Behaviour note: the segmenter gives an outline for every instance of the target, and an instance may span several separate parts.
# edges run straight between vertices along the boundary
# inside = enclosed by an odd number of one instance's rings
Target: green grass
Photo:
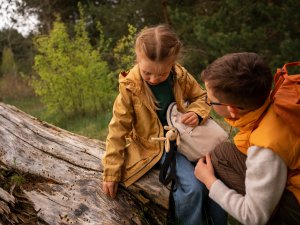
[[[38,97],[27,97],[15,99],[4,99],[3,101],[8,104],[13,105],[23,111],[39,119],[74,133],[93,138],[105,141],[106,136],[108,131],[107,129],[111,116],[111,112],[99,113],[96,115],[90,115],[83,117],[79,117],[65,118],[57,116],[51,116],[47,115],[46,111],[46,107],[41,103]]]
[[[58,126],[69,131],[85,136],[98,139],[105,141],[107,135],[108,129],[107,129],[109,121],[110,121],[111,115],[110,113],[102,113],[104,114],[99,113],[99,114],[95,116],[75,117],[77,118],[66,119],[61,121],[56,125]]]
[[[225,122],[223,117],[219,116],[213,109],[211,112],[211,116],[225,131],[229,134],[229,138],[232,142],[234,136],[235,136],[238,131],[238,129],[230,126],[227,122]]]
[[[30,97],[26,97],[17,99],[4,99],[4,103],[6,103],[12,105],[25,112],[31,115],[40,119],[42,119],[44,114],[45,114],[46,108],[39,100],[39,98],[32,96],[28,96]]]

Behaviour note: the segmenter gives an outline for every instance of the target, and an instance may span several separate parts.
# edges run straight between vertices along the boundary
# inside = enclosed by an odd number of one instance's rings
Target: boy
[[[224,143],[217,147],[213,153],[199,160],[195,169],[195,176],[206,185],[210,192],[209,196],[231,215],[243,224],[300,224],[300,139],[293,133],[285,122],[275,114],[269,99],[272,83],[272,75],[267,65],[260,56],[254,53],[243,53],[235,53],[226,55],[216,60],[203,71],[201,77],[205,84],[207,91],[207,104],[211,105],[217,113],[224,117],[226,122],[240,130],[234,138],[234,144]],[[214,170],[220,179],[215,178]]]

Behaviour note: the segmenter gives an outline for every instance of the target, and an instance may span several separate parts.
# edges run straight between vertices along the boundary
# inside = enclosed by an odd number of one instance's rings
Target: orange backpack
[[[300,74],[288,75],[287,67],[296,66],[300,66],[300,62],[292,62],[284,65],[282,69],[278,69],[274,77],[274,88],[270,97],[273,104],[274,110],[277,115],[283,119],[296,135],[300,136]]]

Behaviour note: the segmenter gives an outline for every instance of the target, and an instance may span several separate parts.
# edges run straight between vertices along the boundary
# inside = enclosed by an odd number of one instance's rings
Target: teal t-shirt
[[[159,108],[161,108],[157,110],[157,114],[162,125],[167,125],[166,114],[168,107],[174,100],[174,95],[172,85],[172,73],[170,73],[169,77],[163,82],[157,85],[149,85],[150,88],[159,104]]]

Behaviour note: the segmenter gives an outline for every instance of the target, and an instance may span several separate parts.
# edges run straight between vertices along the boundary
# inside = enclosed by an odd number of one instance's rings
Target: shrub
[[[67,116],[74,115],[84,115],[91,112],[96,113],[103,110],[110,109],[115,94],[109,77],[110,72],[107,63],[102,58],[98,51],[91,46],[86,29],[82,7],[79,6],[80,14],[80,18],[75,27],[75,35],[72,40],[67,33],[66,26],[61,22],[59,18],[55,21],[53,29],[48,36],[41,36],[37,38],[35,42],[38,50],[35,60],[34,68],[37,72],[38,76],[32,83],[36,94],[40,96],[42,101],[47,107],[49,113],[56,113],[60,112]]]
[[[16,76],[17,74],[17,67],[15,62],[13,53],[11,49],[12,48],[4,47],[2,54],[1,72],[2,75],[9,75]]]

